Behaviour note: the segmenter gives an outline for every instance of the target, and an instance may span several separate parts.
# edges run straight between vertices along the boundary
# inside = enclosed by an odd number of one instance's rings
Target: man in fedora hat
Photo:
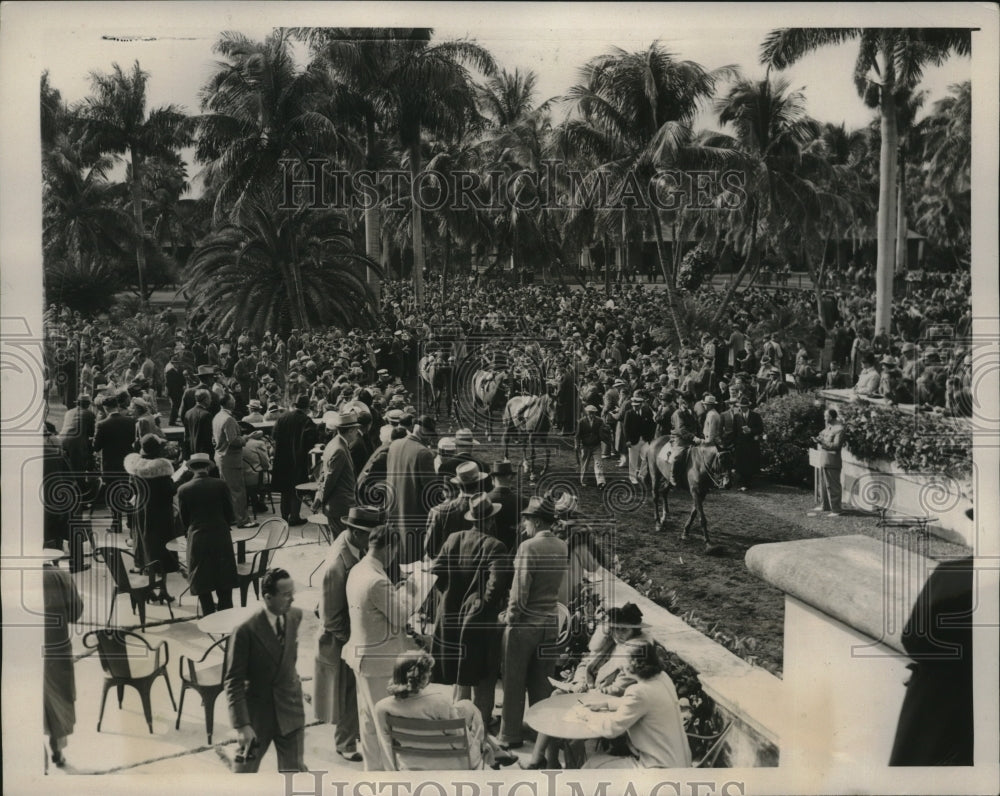
[[[242,419],[246,422],[251,423],[258,423],[264,421],[263,412],[264,408],[261,401],[257,398],[253,398],[248,401],[248,414]]]
[[[204,615],[233,607],[232,589],[238,586],[236,564],[230,529],[235,519],[229,487],[222,479],[211,476],[212,458],[208,453],[194,453],[186,463],[194,477],[178,489],[177,496],[181,520],[187,530],[188,578],[191,593],[198,598]],[[217,601],[213,600],[212,591],[216,594]]]
[[[473,450],[482,443],[475,439],[471,430],[467,428],[459,428],[454,432],[455,448],[455,457],[458,462],[469,461],[476,463],[481,472],[489,474],[489,465],[481,458],[475,455]],[[483,487],[484,491],[492,490],[492,483],[487,476]]]
[[[733,415],[733,464],[739,483],[740,491],[748,491],[759,471],[761,455],[761,440],[765,432],[762,416],[751,408],[751,402],[747,396],[741,396],[738,401],[738,409]]]
[[[722,444],[722,421],[718,409],[718,401],[715,395],[711,393],[705,393],[702,402],[705,412],[702,427],[702,434],[701,445],[706,446],[713,446],[719,448]]]
[[[117,533],[122,531],[122,506],[126,503],[128,495],[122,494],[122,490],[127,490],[128,475],[124,470],[124,457],[133,452],[135,425],[133,419],[124,414],[130,402],[128,392],[121,391],[106,405],[109,410],[109,416],[96,425],[93,450],[102,454],[102,497],[110,509],[112,516],[110,532]]]
[[[493,712],[501,649],[501,637],[498,617],[506,590],[507,548],[490,532],[502,505],[490,501],[486,494],[480,493],[471,500],[462,520],[473,528],[452,533],[444,542],[431,568],[441,598],[434,629],[431,653],[435,660],[435,682],[457,686],[454,699],[473,699],[483,718],[484,726],[488,727]]]
[[[557,607],[561,585],[568,572],[568,545],[552,533],[552,526],[555,521],[555,507],[551,498],[532,498],[522,513],[526,538],[519,546],[513,562],[513,578],[504,619],[503,687],[504,697],[500,741],[505,748],[517,748],[523,744],[523,722],[526,689],[530,705],[551,695],[552,687],[548,680],[554,669],[557,651],[555,645],[559,630]]]
[[[451,484],[460,490],[458,494],[431,509],[428,519],[425,540],[425,554],[432,559],[436,557],[447,538],[453,533],[467,527],[467,522],[464,516],[473,497],[483,492],[483,487],[488,474],[482,471],[475,462],[463,461],[456,468],[456,475],[450,479]]]
[[[356,480],[351,450],[351,446],[360,434],[360,425],[357,414],[352,410],[336,413],[328,412],[324,418],[328,430],[335,430],[334,436],[327,444],[321,457],[322,467],[319,486],[313,505],[313,510],[323,512],[333,533],[338,535],[344,529],[340,519],[355,503]]]
[[[512,557],[518,545],[518,533],[521,520],[521,513],[528,504],[528,498],[521,493],[520,489],[515,488],[516,474],[512,463],[508,460],[494,462],[491,469],[491,478],[495,487],[488,493],[489,501],[499,504],[501,508],[495,518],[492,532],[504,545],[508,552],[508,555]]]
[[[343,658],[343,648],[350,637],[350,615],[347,602],[347,580],[350,572],[367,550],[369,535],[374,529],[385,525],[385,512],[374,506],[356,506],[350,508],[346,516],[338,517],[338,524],[345,529],[335,539],[323,567],[321,594],[318,609],[322,631],[318,639],[316,655],[313,704],[315,719],[336,725],[334,739],[336,752],[349,761],[358,762],[362,759],[357,750],[359,732],[355,675]]]
[[[588,404],[584,409],[583,416],[578,420],[574,449],[578,454],[580,484],[584,485],[588,470],[592,467],[597,487],[601,490],[605,485],[605,479],[600,451],[602,441],[609,437],[610,433],[606,425],[599,415],[599,410],[594,404]]]
[[[655,433],[655,419],[645,391],[636,391],[630,398],[629,407],[622,415],[622,429],[624,440],[628,447],[628,470],[630,482],[634,485],[639,484],[640,463],[644,462],[646,449],[652,440]]]
[[[431,446],[436,436],[436,424],[433,417],[422,415],[416,421],[411,432],[404,438],[395,441],[390,444],[387,460],[387,490],[393,501],[390,522],[401,534],[400,565],[407,566],[422,559],[429,509],[427,502],[428,494],[438,479],[434,466],[434,455]]]

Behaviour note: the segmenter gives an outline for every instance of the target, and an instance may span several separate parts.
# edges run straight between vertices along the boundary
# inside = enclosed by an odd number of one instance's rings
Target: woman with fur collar
[[[171,462],[162,456],[163,440],[153,434],[145,434],[140,441],[141,453],[125,456],[124,467],[132,478],[136,504],[137,539],[135,551],[136,566],[140,568],[156,561],[156,570],[163,573],[179,571],[177,555],[165,548],[166,543],[175,537],[173,498],[176,491],[176,485],[172,478],[174,471]]]

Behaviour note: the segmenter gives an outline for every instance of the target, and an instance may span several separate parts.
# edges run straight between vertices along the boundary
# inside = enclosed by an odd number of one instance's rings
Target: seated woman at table
[[[577,693],[594,690],[613,696],[622,696],[628,686],[636,682],[635,676],[628,672],[626,665],[635,644],[652,643],[661,661],[667,652],[660,644],[648,638],[643,631],[649,626],[642,621],[642,611],[632,602],[620,607],[613,607],[606,612],[606,628],[599,628],[592,638],[588,653],[577,666],[572,679],[557,687],[561,691]],[[554,768],[558,763],[558,752],[561,744],[542,733],[538,733],[527,769]],[[563,746],[567,767],[579,767],[585,757],[581,744],[573,742]]]
[[[606,616],[606,629],[597,631],[591,639],[590,651],[579,663],[565,690],[576,692],[595,690],[614,696],[621,696],[629,685],[635,682],[636,678],[626,671],[626,664],[634,645],[642,643],[654,643],[660,662],[664,660],[667,651],[659,643],[652,640],[644,632],[649,626],[643,619],[642,611],[633,603],[627,603],[623,606],[608,609]]]
[[[615,709],[605,712],[594,712],[598,705],[578,706],[574,713],[577,718],[586,723],[603,738],[614,738],[626,732],[632,753],[632,757],[615,757],[596,755],[586,762],[585,768],[606,767],[613,761],[621,768],[682,768],[692,766],[691,753],[674,684],[662,667],[655,645],[651,642],[644,642],[632,646],[625,670],[636,678],[636,682],[629,686]]]
[[[485,764],[493,764],[492,748],[487,741],[480,712],[470,700],[452,701],[452,690],[451,686],[429,685],[434,665],[434,657],[422,651],[409,651],[397,658],[391,682],[387,689],[390,695],[375,704],[375,721],[383,752],[383,762],[387,770],[459,770],[468,768],[464,750],[453,758],[436,756],[423,758],[413,753],[397,754],[399,769],[394,768],[388,721],[388,716],[433,720],[465,718],[469,739],[472,769],[481,769]]]

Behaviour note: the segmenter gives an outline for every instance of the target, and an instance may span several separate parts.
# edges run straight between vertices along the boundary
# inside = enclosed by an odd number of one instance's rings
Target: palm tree
[[[336,78],[337,84],[343,88],[343,105],[352,107],[364,128],[367,161],[371,162],[377,135],[392,136],[405,154],[412,181],[422,170],[422,137],[425,132],[446,140],[457,140],[476,118],[475,91],[466,64],[489,76],[496,71],[495,62],[487,50],[470,41],[451,41],[431,44],[433,30],[429,28],[321,28],[317,29],[294,29],[296,35],[307,40]],[[422,214],[419,203],[413,202],[411,210],[414,294],[418,304],[422,303],[424,256]],[[366,247],[371,253],[377,250],[379,213],[366,213]]]
[[[927,236],[930,242],[951,252],[956,264],[969,255],[971,214],[971,81],[949,86],[950,95],[935,103],[931,114],[920,123],[923,149],[919,154],[922,174],[917,186],[918,196],[915,207],[917,229]]]
[[[896,227],[898,137],[897,122],[897,92],[917,87],[926,65],[939,65],[952,54],[967,55],[971,54],[971,33],[968,29],[858,28],[783,28],[769,32],[762,47],[761,62],[783,69],[820,47],[839,44],[849,40],[859,40],[859,49],[854,71],[854,81],[859,93],[870,106],[879,108],[881,136],[878,218],[877,222],[876,307],[875,328],[889,330],[891,326]]]
[[[185,289],[192,301],[192,311],[204,315],[206,324],[225,335],[245,327],[259,333],[268,330],[286,333],[292,328],[306,329],[334,324],[344,328],[371,325],[378,305],[365,279],[365,267],[380,270],[378,265],[356,251],[344,215],[334,210],[319,211],[308,208],[281,211],[273,198],[267,205],[248,198],[229,222],[209,235],[191,255]]]
[[[104,153],[129,154],[131,198],[137,236],[136,255],[140,300],[145,303],[148,299],[145,282],[146,256],[143,241],[145,230],[143,215],[144,192],[143,187],[144,164],[149,158],[172,155],[190,142],[187,118],[179,108],[169,105],[146,112],[146,88],[149,76],[136,61],[131,72],[126,74],[116,62],[110,74],[90,73],[93,95],[85,99],[79,109],[79,114],[84,123],[84,135],[88,143]]]
[[[630,53],[617,48],[588,62],[581,71],[581,82],[569,90],[568,97],[574,102],[576,114],[560,127],[558,147],[588,152],[598,164],[595,171],[608,177],[613,203],[636,184],[650,186],[660,170],[674,167],[688,160],[726,157],[724,152],[694,146],[691,125],[700,103],[712,97],[717,81],[731,74],[731,66],[708,72],[697,63],[677,60],[656,41],[645,51]],[[660,211],[647,201],[648,215],[656,237],[658,258],[665,279],[668,308],[678,341],[685,336],[676,308],[672,273],[665,256]]]
[[[303,69],[297,66],[285,31],[276,30],[261,43],[234,32],[224,32],[212,49],[224,58],[201,90],[201,115],[198,119],[196,159],[206,165],[204,179],[217,191],[213,216],[219,221],[249,198],[259,202],[275,191],[291,161],[303,164],[315,156],[329,157],[351,147],[350,140],[342,135],[337,125],[319,109],[325,84],[322,73],[315,69]]]
[[[110,182],[107,177],[114,164],[110,158],[104,157],[89,165],[81,155],[79,147],[71,145],[64,137],[59,137],[43,158],[43,248],[47,264],[61,260],[74,262],[79,269],[90,263],[115,261],[127,256],[126,246],[135,243],[136,237],[132,219],[120,209],[122,201],[128,196],[124,184]]]
[[[735,137],[719,135],[706,139],[709,145],[737,150],[742,154],[746,203],[737,209],[722,211],[723,223],[730,225],[725,240],[745,258],[740,270],[730,284],[713,317],[713,325],[725,315],[729,303],[744,279],[755,276],[766,252],[784,249],[788,239],[800,239],[803,219],[818,216],[818,193],[816,187],[804,174],[803,163],[807,146],[818,134],[818,126],[805,112],[805,99],[801,92],[790,91],[788,80],[766,77],[761,81],[740,78],[715,105],[721,123],[733,125]]]

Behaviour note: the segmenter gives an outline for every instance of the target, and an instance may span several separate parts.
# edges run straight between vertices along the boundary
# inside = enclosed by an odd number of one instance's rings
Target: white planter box
[[[929,515],[935,519],[928,528],[935,534],[952,541],[960,541],[970,546],[974,545],[975,524],[965,514],[974,504],[968,496],[968,486],[944,474],[925,475],[907,472],[888,461],[864,462],[856,458],[845,448],[842,452],[842,484],[845,502],[862,511],[876,511],[882,507],[899,514],[920,516]]]

